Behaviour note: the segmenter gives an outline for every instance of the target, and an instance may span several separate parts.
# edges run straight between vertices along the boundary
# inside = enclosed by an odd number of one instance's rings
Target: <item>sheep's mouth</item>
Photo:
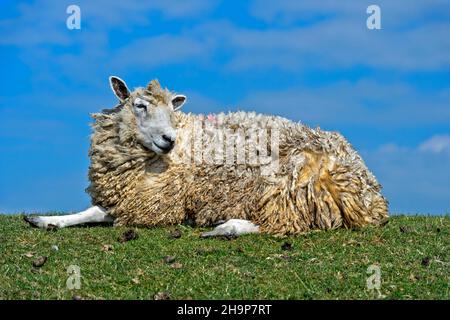
[[[153,141],[153,146],[155,147],[154,151],[158,153],[161,153],[166,154],[172,150],[173,149],[173,145],[171,145],[163,146]]]

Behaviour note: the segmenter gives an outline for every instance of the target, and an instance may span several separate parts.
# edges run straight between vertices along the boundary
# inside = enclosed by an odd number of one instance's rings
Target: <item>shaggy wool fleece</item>
[[[380,185],[351,145],[338,133],[317,129],[279,117],[243,112],[224,113],[207,117],[174,111],[173,122],[178,131],[175,149],[167,155],[157,155],[140,144],[136,136],[136,123],[131,106],[126,104],[115,112],[94,114],[93,132],[89,154],[91,161],[89,176],[91,183],[87,190],[91,195],[93,204],[102,206],[114,217],[117,225],[149,226],[179,224],[188,220],[202,227],[233,218],[246,219],[260,226],[260,232],[276,235],[295,235],[314,229],[352,228],[377,223],[388,216],[387,202],[380,192]],[[234,150],[245,154],[256,145],[259,153],[270,153],[270,138],[262,147],[249,132],[266,132],[277,141],[276,152],[277,170],[264,171],[266,165],[237,162],[237,157],[230,157],[225,161],[214,161],[215,157],[223,156],[224,151],[214,147],[212,152],[206,147],[217,146],[218,132],[229,132],[236,140],[230,144],[237,146],[236,141],[245,139],[245,143]],[[152,94],[161,99],[169,92],[162,90]],[[204,161],[207,155],[212,154],[212,160]]]

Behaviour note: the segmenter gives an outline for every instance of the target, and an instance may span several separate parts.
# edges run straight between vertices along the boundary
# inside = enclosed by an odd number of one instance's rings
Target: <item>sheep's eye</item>
[[[146,105],[145,105],[141,103],[138,104],[134,106],[137,107],[135,108],[146,110],[147,109]]]

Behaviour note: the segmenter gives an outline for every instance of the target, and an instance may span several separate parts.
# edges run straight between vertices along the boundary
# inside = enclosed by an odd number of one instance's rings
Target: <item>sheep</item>
[[[90,150],[89,185],[87,191],[92,199],[92,207],[80,213],[62,216],[31,216],[24,218],[33,226],[46,228],[52,225],[60,228],[90,222],[112,222],[116,226],[138,226],[147,227],[188,223],[202,227],[217,225],[212,231],[202,233],[201,237],[263,233],[279,236],[299,235],[315,229],[324,230],[361,227],[371,224],[376,225],[388,217],[388,203],[381,193],[381,187],[362,159],[341,134],[310,127],[281,117],[240,111],[207,116],[183,113],[179,110],[186,101],[186,97],[162,88],[157,80],[152,80],[147,87],[140,87],[131,92],[122,79],[112,76],[109,84],[120,102],[116,107],[92,115],[94,119]]]

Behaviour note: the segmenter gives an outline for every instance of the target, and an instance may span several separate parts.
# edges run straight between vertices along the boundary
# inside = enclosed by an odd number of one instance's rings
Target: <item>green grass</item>
[[[156,292],[167,291],[172,299],[449,299],[449,227],[450,217],[395,216],[383,227],[370,227],[358,230],[339,230],[324,232],[314,232],[301,236],[283,239],[265,235],[250,235],[231,240],[219,239],[200,239],[198,234],[205,229],[182,226],[148,229],[135,229],[139,235],[138,239],[122,243],[117,240],[127,228],[97,227],[78,227],[49,231],[30,228],[22,221],[20,216],[0,215],[0,299],[71,299],[75,295],[88,299],[152,299]],[[381,288],[379,292],[366,289],[367,269],[371,265],[378,265],[381,269]],[[81,271],[81,288],[77,290],[66,289],[67,269],[70,265],[78,265]],[[182,267],[177,269],[164,262],[163,258],[168,255],[175,256]],[[48,256],[47,262],[40,268],[33,267],[32,263],[38,256]],[[177,228],[182,232],[181,238],[173,239],[167,235]],[[292,244],[291,250],[283,250],[282,245],[287,241]],[[112,245],[111,251],[104,251],[103,245]],[[59,250],[54,250],[53,245],[58,246]]]

